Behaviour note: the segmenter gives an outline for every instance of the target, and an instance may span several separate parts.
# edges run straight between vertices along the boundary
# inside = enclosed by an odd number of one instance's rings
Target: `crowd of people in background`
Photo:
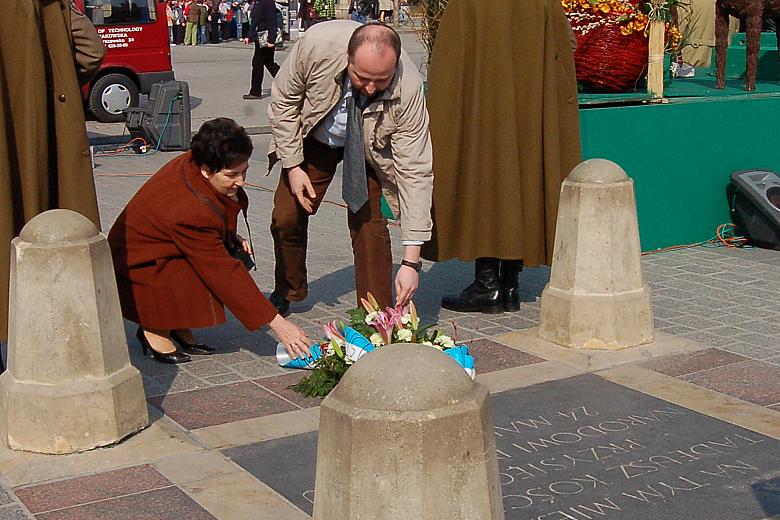
[[[167,20],[171,45],[196,45],[244,39],[249,32],[251,8],[254,0],[167,0]],[[297,16],[300,29],[305,30],[315,23],[336,19],[335,0],[299,0]],[[391,0],[360,0],[361,12],[368,18],[381,19],[387,12],[380,10],[380,4]],[[277,18],[279,29],[283,26],[282,5],[277,3]]]
[[[240,40],[249,33],[250,14],[253,0],[168,0],[167,15],[170,45],[195,45],[228,41]],[[277,4],[277,26],[282,27],[282,17],[281,6]]]
[[[250,28],[250,16],[253,0],[167,0],[167,19],[170,45],[199,45],[209,43],[213,44],[228,41],[241,40],[248,35]],[[335,0],[299,0],[297,16],[299,29],[304,31],[316,23],[336,19]],[[371,19],[386,23],[392,20],[393,0],[351,0],[349,10],[350,19],[364,23]],[[283,24],[282,6],[277,3],[277,20],[280,30]]]

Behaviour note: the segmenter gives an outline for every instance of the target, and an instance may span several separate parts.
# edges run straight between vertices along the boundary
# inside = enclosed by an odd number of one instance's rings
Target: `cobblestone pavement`
[[[298,396],[287,388],[302,375],[279,368],[274,358],[275,340],[264,331],[248,334],[232,316],[226,325],[198,332],[200,338],[220,349],[219,354],[179,366],[161,365],[141,355],[132,324],[126,324],[130,360],[141,371],[152,420],[151,427],[117,446],[78,455],[53,457],[0,450],[0,520],[18,519],[189,518],[241,519],[245,518],[304,519],[308,516],[224,456],[223,449],[316,430],[319,401]],[[705,395],[705,401],[726,402],[722,410],[746,410],[745,417],[758,417],[765,433],[780,438],[780,341],[780,252],[757,249],[696,248],[644,256],[642,264],[646,281],[651,288],[656,331],[660,339],[686,342],[689,347],[667,356],[656,355],[650,345],[639,358],[617,358],[611,365],[630,364],[648,378],[660,378],[665,388],[679,388],[679,394]],[[440,264],[425,263],[416,302],[424,321],[434,322],[472,348],[481,380],[493,391],[515,387],[595,369],[570,363],[568,358],[527,348],[511,334],[539,325],[539,296],[550,275],[548,267],[527,268],[520,276],[523,302],[518,312],[495,315],[459,314],[440,309],[441,296],[464,288],[472,279],[472,265],[452,260]],[[338,176],[318,214],[311,219],[309,258],[310,298],[305,302],[293,304],[291,319],[316,339],[329,319],[345,319],[345,311],[354,305],[352,258]],[[104,231],[108,230],[122,207],[152,173],[178,153],[114,154],[98,150],[95,173]],[[268,135],[255,135],[248,190],[251,202],[249,216],[259,269],[251,275],[267,294],[273,287],[273,251],[269,228],[273,192],[278,181],[278,170],[265,177]],[[391,225],[395,260],[400,260],[399,229]]]

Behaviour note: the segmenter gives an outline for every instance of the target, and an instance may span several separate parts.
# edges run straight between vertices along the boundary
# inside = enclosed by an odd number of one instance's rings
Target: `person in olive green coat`
[[[33,216],[50,209],[67,208],[83,214],[99,227],[100,223],[79,81],[86,81],[98,68],[103,55],[103,48],[93,26],[84,23],[83,15],[72,13],[69,0],[16,0],[4,3],[3,15],[0,19],[0,342],[7,339],[8,289],[10,242]]]
[[[476,262],[474,283],[459,294],[442,298],[442,306],[455,311],[496,313],[519,308],[517,281],[522,264],[531,266],[551,261],[560,186],[564,178],[581,159],[576,80],[570,29],[559,0],[494,0],[486,10],[482,0],[450,0],[439,26],[428,74],[428,106],[434,154],[433,239],[423,246],[423,257],[437,262],[455,258]]]

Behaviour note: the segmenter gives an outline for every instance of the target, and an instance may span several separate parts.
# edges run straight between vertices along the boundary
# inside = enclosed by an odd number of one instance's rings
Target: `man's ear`
[[[204,178],[209,179],[214,173],[208,166],[204,164],[205,165],[201,165],[200,170],[201,173]]]

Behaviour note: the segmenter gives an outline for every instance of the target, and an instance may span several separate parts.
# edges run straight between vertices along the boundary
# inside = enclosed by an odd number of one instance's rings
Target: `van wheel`
[[[139,91],[134,81],[123,74],[113,73],[100,77],[94,84],[89,95],[89,106],[90,110],[99,122],[125,122],[124,109],[137,106],[139,99]]]

